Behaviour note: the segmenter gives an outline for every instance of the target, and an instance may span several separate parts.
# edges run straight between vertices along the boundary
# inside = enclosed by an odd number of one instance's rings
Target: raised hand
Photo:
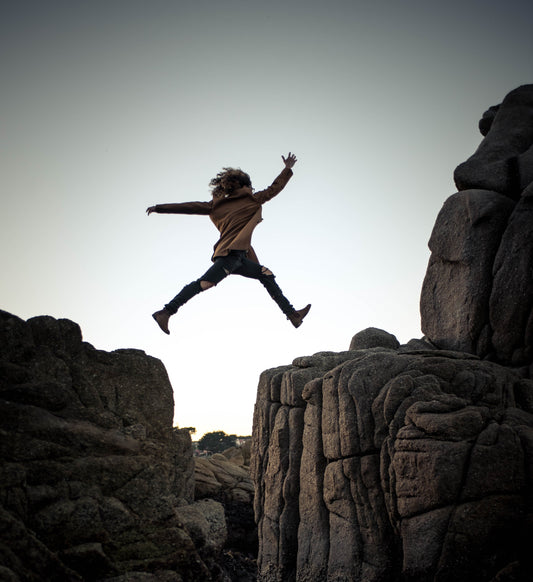
[[[282,155],[282,158],[286,168],[292,168],[295,164],[297,160],[296,156],[290,152],[289,152],[286,158]]]

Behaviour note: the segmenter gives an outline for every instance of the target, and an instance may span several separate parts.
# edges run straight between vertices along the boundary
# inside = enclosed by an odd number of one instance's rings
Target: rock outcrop
[[[99,351],[83,341],[79,327],[71,321],[42,316],[25,321],[5,312],[0,312],[0,459],[0,580],[12,581],[53,582],[87,580],[186,582],[200,580],[229,580],[217,561],[228,536],[223,505],[213,499],[194,500],[194,465],[189,431],[172,429],[173,393],[163,363],[138,350]]]
[[[422,330],[426,335],[401,347],[391,334],[371,328],[356,335],[345,353],[322,352],[261,374],[254,416],[252,474],[256,488],[255,509],[259,539],[258,576],[259,582],[430,582],[507,582],[532,579],[531,540],[533,536],[533,269],[533,85],[513,90],[500,106],[490,108],[479,125],[485,138],[476,153],[456,170],[455,177],[459,191],[445,202],[430,239],[431,256],[421,295]]]
[[[533,84],[513,90],[499,106],[490,107],[479,124],[484,138],[477,152],[454,172],[458,191],[445,202],[430,239],[431,256],[421,295],[422,337],[402,346],[392,334],[372,327],[355,335],[344,353],[321,352],[262,373],[255,406],[250,481],[247,456],[236,450],[194,462],[189,432],[172,428],[173,392],[162,363],[138,350],[101,351],[82,341],[80,328],[73,322],[44,316],[25,321],[0,310],[0,580],[15,582],[67,581],[146,582],[252,581],[257,571],[253,556],[258,542],[258,582],[511,582],[531,579],[533,520]],[[257,536],[249,508],[253,499]]]
[[[405,346],[396,349],[375,347],[340,353],[323,353],[294,360],[292,365],[264,372],[260,380],[254,420],[254,450],[252,470],[256,486],[255,508],[259,531],[258,580],[266,582],[311,581],[434,581],[467,582],[520,579],[496,577],[500,571],[523,572],[532,540],[533,446],[533,384],[514,371],[464,353]]]
[[[446,201],[438,217],[429,242],[431,255],[421,294],[422,331],[439,348],[464,351],[510,366],[521,368],[521,374],[531,377],[531,365],[533,358],[533,85],[525,85],[511,92],[500,106],[491,108],[480,123],[486,135],[475,154],[455,170],[455,180],[459,191]]]

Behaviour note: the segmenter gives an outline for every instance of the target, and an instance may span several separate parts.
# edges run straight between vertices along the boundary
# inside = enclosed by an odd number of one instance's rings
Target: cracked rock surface
[[[476,152],[455,170],[455,181],[459,191],[446,200],[437,218],[429,243],[431,255],[422,290],[420,304],[423,333],[439,348],[466,351],[518,369],[526,377],[532,377],[533,343],[533,85],[524,85],[510,92],[500,105],[489,109],[480,123],[484,138]]]
[[[72,321],[42,316],[25,321],[0,310],[0,461],[0,580],[32,582],[48,581],[110,580],[114,582],[151,581],[178,582],[194,580],[227,580],[215,560],[226,540],[226,521],[222,504],[210,499],[194,501],[194,466],[189,431],[172,429],[173,393],[163,363],[138,350],[101,351],[82,341],[80,328]]]
[[[256,487],[255,511],[259,529],[259,581],[395,581],[399,580],[494,581],[499,572],[523,569],[531,536],[531,508],[533,449],[533,385],[512,370],[464,353],[426,349],[375,347],[370,348],[295,359],[292,365],[265,371],[260,380],[255,414],[252,471]]]

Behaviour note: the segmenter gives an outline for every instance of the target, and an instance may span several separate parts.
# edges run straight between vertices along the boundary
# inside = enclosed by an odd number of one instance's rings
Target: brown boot
[[[311,304],[309,304],[301,310],[295,311],[291,314],[286,317],[291,321],[291,322],[296,329],[302,324],[303,320],[308,313],[311,307]]]
[[[159,326],[164,333],[169,334],[168,324],[171,313],[165,309],[156,312],[152,314],[152,316]]]

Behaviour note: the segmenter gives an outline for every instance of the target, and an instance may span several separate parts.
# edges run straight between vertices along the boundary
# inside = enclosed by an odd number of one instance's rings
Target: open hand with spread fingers
[[[297,161],[297,159],[295,155],[290,152],[289,152],[286,158],[282,155],[282,158],[285,165],[285,167],[290,169],[294,166]]]

